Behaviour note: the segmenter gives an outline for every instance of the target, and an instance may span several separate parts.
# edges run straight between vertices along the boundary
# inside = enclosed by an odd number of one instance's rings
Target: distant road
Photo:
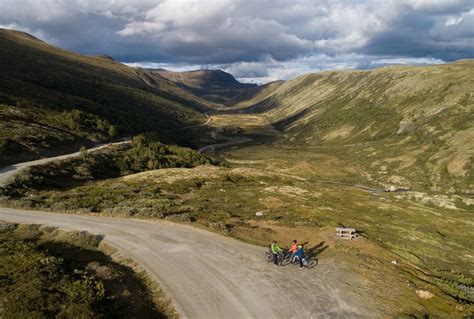
[[[254,139],[243,137],[241,138],[236,138],[228,142],[224,143],[218,143],[205,146],[198,149],[198,153],[203,153],[207,152],[208,153],[212,153],[216,151],[216,149],[226,148],[243,144],[244,143],[250,142]]]
[[[266,248],[251,245],[226,237],[188,226],[164,222],[160,222],[66,214],[0,208],[0,220],[29,224],[43,224],[70,230],[85,230],[95,234],[103,234],[106,242],[111,244],[138,263],[161,285],[173,303],[182,318],[357,318],[378,317],[360,297],[350,292],[357,284],[348,289],[347,283],[353,281],[350,274],[342,272],[335,263],[320,260],[317,268],[300,270],[292,266],[278,267],[266,262],[263,257]]]
[[[211,124],[212,119],[208,114],[206,111],[205,113],[204,113],[207,119],[205,123],[198,124],[184,127],[181,129],[186,129],[196,127],[205,126],[209,124],[210,122]]]

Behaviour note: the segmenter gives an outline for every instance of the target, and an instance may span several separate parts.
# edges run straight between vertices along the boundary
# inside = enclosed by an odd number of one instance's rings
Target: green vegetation
[[[131,143],[108,147],[88,154],[86,148],[81,148],[81,153],[78,157],[31,167],[17,175],[8,183],[0,189],[0,194],[10,198],[16,198],[28,195],[32,192],[44,189],[62,189],[82,185],[90,181],[112,178],[138,172],[162,168],[185,167],[193,167],[201,165],[217,165],[218,162],[191,149],[177,146],[162,144],[155,135],[151,134],[134,136]]]
[[[332,238],[335,227],[343,225],[357,228],[368,242],[377,246],[380,252],[374,253],[365,249],[350,254],[356,268],[360,264],[371,269],[370,277],[388,273],[402,286],[403,297],[394,292],[384,296],[405,313],[440,315],[448,313],[457,305],[466,312],[473,307],[474,275],[471,268],[473,247],[469,230],[471,211],[456,209],[449,210],[406,198],[403,194],[391,193],[374,193],[355,188],[349,184],[334,184],[310,175],[294,157],[294,164],[299,165],[299,174],[286,171],[283,165],[289,157],[278,161],[271,161],[272,169],[263,168],[265,162],[234,164],[237,168],[206,166],[154,170],[88,184],[68,190],[46,190],[29,194],[22,204],[33,201],[39,208],[69,212],[92,212],[96,214],[140,218],[156,218],[189,223],[254,243],[265,244],[273,238],[302,237],[313,243],[325,240],[331,247],[325,254],[345,259],[338,251],[338,243]],[[251,152],[261,160],[266,153],[257,153],[255,149],[244,149],[226,154],[230,162],[235,162],[241,152]],[[415,294],[415,290],[427,290],[434,293],[437,298],[421,301]],[[255,211],[264,211],[264,217],[255,218]],[[274,227],[285,228],[284,235],[280,234]],[[318,238],[319,234],[328,230],[329,235]],[[395,267],[391,264],[391,260],[398,260],[399,266]],[[21,201],[13,201],[12,205],[22,205]],[[305,234],[301,234],[301,227],[307,229]],[[350,271],[362,271],[352,267]]]
[[[474,312],[474,286],[472,230],[474,179],[474,102],[473,97],[474,61],[466,61],[427,67],[392,67],[366,71],[333,71],[305,75],[284,83],[278,82],[219,97],[225,86],[214,86],[205,74],[169,74],[169,82],[150,71],[131,69],[109,60],[81,56],[55,49],[21,34],[0,32],[2,62],[18,58],[19,63],[5,66],[5,74],[0,75],[0,160],[9,161],[35,157],[59,145],[86,145],[86,141],[104,141],[116,136],[156,130],[161,142],[152,134],[136,136],[130,145],[122,145],[91,153],[83,149],[79,158],[30,168],[2,188],[3,202],[11,206],[145,218],[157,218],[189,223],[254,243],[265,244],[272,238],[289,240],[303,235],[312,242],[326,241],[330,247],[325,253],[343,262],[350,271],[367,276],[376,299],[393,314],[421,316],[461,316]],[[213,115],[208,137],[178,128],[204,121],[200,113],[208,104],[188,92],[232,107]],[[221,143],[214,148],[227,167],[217,166],[217,162],[192,150],[160,143],[188,143],[199,138],[201,144]],[[343,244],[333,239],[333,228],[341,225],[355,227],[364,237],[352,244]],[[33,71],[31,56],[40,56],[46,62]],[[393,283],[392,291],[382,291],[378,284],[385,281]],[[11,43],[12,37],[22,45],[17,51]],[[255,211],[264,211],[264,217],[256,218]],[[182,90],[171,82],[181,83]]]
[[[154,291],[147,287],[143,277],[131,269],[112,260],[97,248],[101,238],[82,232],[63,232],[53,228],[42,228],[37,225],[23,225],[0,223],[0,298],[0,317],[5,318],[108,318],[136,316],[147,318],[163,318],[173,313],[163,305],[158,308],[154,302]]]
[[[385,188],[408,188],[420,191],[431,191],[441,193],[472,194],[474,187],[474,174],[472,168],[472,159],[474,152],[474,100],[471,92],[474,85],[474,61],[467,60],[453,63],[426,67],[392,67],[366,71],[331,71],[305,75],[280,85],[272,91],[255,96],[243,104],[251,107],[247,109],[266,118],[284,133],[284,138],[279,138],[277,145],[292,145],[303,153],[309,149],[316,150],[319,154],[338,158],[344,168],[358,166],[354,175],[367,179],[370,184]]]
[[[122,157],[119,164],[123,175],[149,170],[168,168],[183,167],[188,168],[203,165],[214,165],[218,164],[216,161],[191,149],[177,146],[167,145],[160,143],[157,138],[152,135],[140,135],[132,138],[132,143],[133,147],[127,150]]]
[[[186,130],[175,134],[179,128],[204,122],[205,118],[201,112],[206,109],[206,102],[182,90],[172,83],[145,70],[131,68],[112,60],[99,57],[84,56],[55,48],[22,32],[0,29],[0,58],[2,70],[0,77],[0,166],[37,158],[41,156],[69,151],[87,143],[109,140],[119,135],[124,136],[147,131],[157,131],[162,140],[168,143],[190,144],[190,136]]]

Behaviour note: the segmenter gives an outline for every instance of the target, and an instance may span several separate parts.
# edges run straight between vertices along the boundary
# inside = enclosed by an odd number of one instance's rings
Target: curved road
[[[0,219],[10,222],[43,224],[70,230],[84,230],[104,236],[104,240],[119,249],[119,251],[135,260],[162,286],[182,318],[346,318],[378,316],[374,309],[367,303],[368,297],[351,293],[358,284],[357,279],[339,269],[337,264],[323,259],[314,270],[300,270],[292,266],[277,267],[264,261],[263,255],[266,248],[247,244],[233,239],[188,226],[170,223],[127,219],[9,209],[0,207]],[[0,184],[20,169],[32,165],[46,162],[52,159],[45,159],[16,165],[0,170]],[[62,159],[68,156],[61,156],[53,159]],[[349,283],[353,288],[347,290]]]

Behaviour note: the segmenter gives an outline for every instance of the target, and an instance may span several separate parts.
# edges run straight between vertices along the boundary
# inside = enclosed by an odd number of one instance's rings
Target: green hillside
[[[470,194],[474,193],[474,172],[472,165],[474,150],[474,60],[466,60],[448,64],[424,67],[390,67],[366,71],[331,71],[305,75],[278,86],[270,93],[252,98],[250,112],[260,113],[284,133],[283,144],[290,144],[300,149],[316,151],[323,154],[333,155],[347,164],[342,166],[357,166],[357,179],[388,189],[408,189]]]
[[[101,141],[145,131],[157,131],[163,142],[186,142],[186,136],[174,132],[181,127],[201,123],[206,121],[202,111],[207,109],[206,102],[182,90],[170,81],[155,76],[146,70],[128,67],[105,56],[85,56],[59,49],[49,45],[25,33],[10,30],[0,29],[0,129],[0,166],[75,149],[80,145]]]

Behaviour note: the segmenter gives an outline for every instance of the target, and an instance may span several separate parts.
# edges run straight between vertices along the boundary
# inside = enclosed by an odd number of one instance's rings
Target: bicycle
[[[302,260],[303,267],[312,268],[313,268],[318,264],[318,260],[317,259],[309,258],[305,258],[305,256]],[[298,256],[294,256],[293,260],[290,262],[293,264],[299,264],[299,258]]]
[[[283,249],[283,251],[281,253],[277,254],[277,263],[281,266],[285,266],[289,264],[289,256],[291,255],[286,254]],[[268,251],[266,252],[265,253],[265,260],[268,262],[273,262],[273,254]]]

